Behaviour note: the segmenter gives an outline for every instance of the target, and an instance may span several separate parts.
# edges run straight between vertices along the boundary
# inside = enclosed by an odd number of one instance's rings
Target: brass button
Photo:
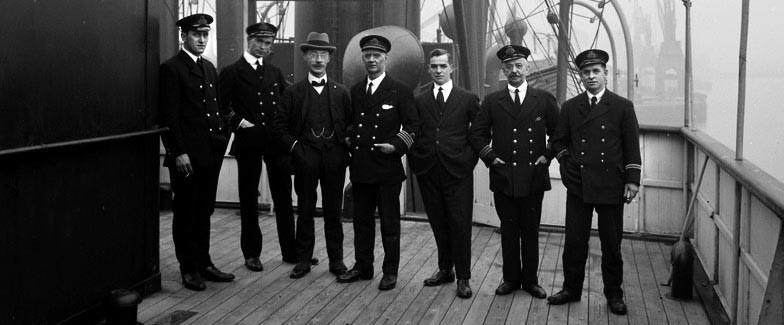
[[[361,124],[357,125],[361,128],[362,126],[363,128],[363,124],[359,123]]]
[[[515,155],[516,155],[517,151],[515,150],[513,150],[512,154]]]
[[[516,133],[517,131],[517,129],[515,128],[513,128],[513,133]]]
[[[515,139],[514,138],[513,143],[517,143],[517,140]]]
[[[514,161],[512,165],[515,166],[518,164],[515,162]]]
[[[532,132],[532,129],[530,128],[528,128],[528,132]]]

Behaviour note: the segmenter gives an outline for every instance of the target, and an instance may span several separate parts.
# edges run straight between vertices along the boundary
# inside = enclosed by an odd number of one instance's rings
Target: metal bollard
[[[123,289],[112,290],[109,298],[106,324],[111,325],[137,325],[137,309],[138,305],[142,300],[139,294],[134,291]]]

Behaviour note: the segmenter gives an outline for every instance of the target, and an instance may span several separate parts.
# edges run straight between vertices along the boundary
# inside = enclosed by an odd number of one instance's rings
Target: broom
[[[709,157],[706,155],[701,168],[696,187],[691,197],[687,210],[681,234],[678,241],[673,244],[670,255],[670,260],[672,268],[669,281],[661,285],[666,286],[670,286],[670,298],[675,299],[692,299],[693,283],[694,251],[693,247],[686,235],[694,222],[694,218],[691,213],[698,194],[700,189],[706,167]]]

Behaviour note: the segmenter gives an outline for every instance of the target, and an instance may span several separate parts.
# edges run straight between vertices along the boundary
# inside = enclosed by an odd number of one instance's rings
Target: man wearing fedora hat
[[[353,221],[356,265],[344,275],[337,278],[339,282],[353,282],[359,279],[373,279],[373,273],[375,224],[374,211],[378,208],[381,227],[380,231],[385,254],[382,266],[383,276],[378,287],[381,291],[395,288],[400,258],[400,209],[399,196],[403,182],[406,178],[401,158],[412,146],[419,127],[419,117],[414,101],[412,89],[386,74],[386,64],[391,44],[389,40],[379,35],[366,35],[358,42],[362,50],[362,59],[367,71],[367,77],[352,87],[351,94],[353,105],[353,122],[349,127],[348,141],[351,145],[352,155],[350,170],[354,202],[354,212]]]
[[[310,272],[315,240],[314,227],[314,217],[317,200],[317,186],[321,186],[324,227],[330,272],[336,275],[342,275],[347,271],[343,259],[343,232],[340,212],[345,174],[349,159],[349,152],[345,142],[347,121],[351,119],[351,103],[348,91],[344,86],[328,78],[326,73],[327,65],[336,48],[330,44],[328,34],[311,32],[306,41],[299,46],[309,69],[308,77],[288,87],[283,94],[281,108],[275,120],[274,132],[282,146],[292,154],[295,170],[295,188],[297,195],[298,214],[296,232],[296,247],[298,262],[290,274],[290,278],[299,278]]]
[[[502,69],[507,78],[508,84],[504,89],[494,92],[486,97],[474,122],[471,126],[475,149],[489,169],[489,185],[494,197],[495,207],[501,222],[503,269],[503,281],[494,292],[498,295],[505,295],[521,288],[534,297],[542,299],[546,297],[546,292],[538,283],[538,233],[544,192],[551,189],[548,167],[553,155],[547,136],[554,134],[557,124],[558,106],[552,94],[529,86],[525,78],[529,71],[528,58],[531,50],[519,45],[507,45],[498,50],[497,57],[502,61]]]
[[[632,102],[606,89],[608,54],[603,50],[591,49],[579,54],[574,61],[580,72],[586,91],[565,102],[560,113],[559,124],[553,139],[553,144],[559,161],[562,181],[567,190],[563,262],[564,280],[562,290],[547,299],[550,304],[561,304],[580,300],[583,286],[585,264],[588,252],[592,215],[595,210],[598,217],[598,228],[602,254],[602,275],[605,294],[610,312],[624,315],[627,311],[622,291],[623,264],[620,245],[623,231],[623,203],[630,203],[637,194],[640,182],[641,166],[638,123]]]
[[[294,220],[291,196],[291,171],[287,152],[273,140],[271,133],[273,120],[281,103],[280,97],[287,84],[279,68],[264,59],[271,53],[271,49],[278,27],[263,22],[250,25],[246,29],[248,48],[238,60],[222,70],[219,79],[219,83],[221,91],[219,100],[224,110],[230,111],[230,124],[234,133],[230,154],[236,157],[238,172],[238,189],[240,202],[241,230],[240,244],[246,267],[252,271],[262,271],[263,267],[259,257],[262,250],[262,234],[258,224],[258,189],[262,168],[262,160],[266,163],[270,192],[273,200],[279,241],[283,262],[293,263],[297,261],[295,246]]]
[[[172,232],[176,256],[179,263],[183,285],[189,289],[199,291],[206,289],[205,280],[220,282],[232,282],[235,276],[220,271],[213,264],[209,255],[210,217],[214,209],[219,174],[228,140],[228,129],[219,110],[217,77],[214,65],[202,57],[207,43],[212,17],[205,14],[195,14],[181,19],[175,24],[181,28],[182,49],[178,54],[161,64],[159,72],[159,117],[161,126],[169,128],[162,135],[162,141],[166,150],[164,165],[168,167],[174,195]]]

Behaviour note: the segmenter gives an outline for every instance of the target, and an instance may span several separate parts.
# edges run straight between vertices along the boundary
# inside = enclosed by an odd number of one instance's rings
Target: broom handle
[[[706,154],[704,159],[698,179],[696,187],[693,193],[688,206],[680,239],[682,241],[685,239],[686,233],[693,223],[694,222],[694,218],[691,213],[698,194],[701,186],[707,163],[708,163],[709,158]]]

